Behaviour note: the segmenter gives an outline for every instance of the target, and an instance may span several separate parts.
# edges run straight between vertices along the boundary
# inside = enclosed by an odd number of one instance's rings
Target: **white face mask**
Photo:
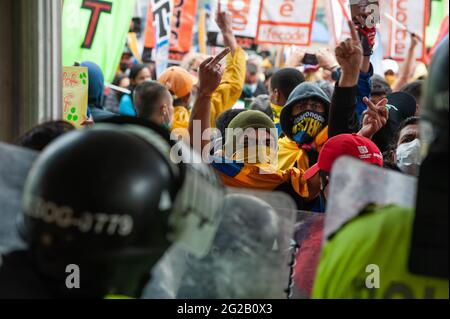
[[[252,93],[255,93],[257,89],[258,85],[257,82],[256,84],[248,85],[248,86]]]
[[[397,165],[402,172],[406,174],[418,177],[419,175],[420,167],[422,162],[421,153],[421,143],[419,139],[415,139],[414,141],[400,145],[397,149],[396,155],[397,157]]]

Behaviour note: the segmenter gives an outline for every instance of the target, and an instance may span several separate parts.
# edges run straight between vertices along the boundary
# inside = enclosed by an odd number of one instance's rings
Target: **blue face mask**
[[[324,128],[326,123],[325,114],[312,111],[305,111],[296,116],[292,121],[292,130],[293,140],[299,145],[311,144],[317,136]]]

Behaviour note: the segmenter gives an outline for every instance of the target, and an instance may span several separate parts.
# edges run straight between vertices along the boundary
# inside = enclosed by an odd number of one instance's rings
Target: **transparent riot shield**
[[[409,208],[415,207],[418,179],[413,177],[375,166],[371,166],[349,157],[343,157],[337,161],[333,168],[331,176],[329,197],[327,207],[327,216],[325,224],[325,238],[328,238],[338,230],[345,224],[357,216],[370,204],[383,205],[397,205]]]
[[[269,193],[230,189],[224,195],[224,202],[220,212],[221,220],[209,252],[205,257],[199,258],[185,250],[181,245],[177,245],[171,249],[154,269],[152,281],[145,291],[144,298],[209,299],[286,299],[289,283],[291,253],[290,246],[294,232],[296,217],[295,204],[286,194],[273,192]]]
[[[21,210],[21,202],[23,189],[27,176],[32,164],[37,157],[38,154],[32,151],[1,143],[0,144],[0,233],[0,254],[16,249],[20,249],[24,245],[17,232],[17,220]]]

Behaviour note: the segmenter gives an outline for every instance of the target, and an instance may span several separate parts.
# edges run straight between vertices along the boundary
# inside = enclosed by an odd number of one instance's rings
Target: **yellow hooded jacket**
[[[216,127],[216,120],[222,113],[232,108],[241,96],[246,76],[246,56],[245,52],[242,48],[238,47],[235,51],[234,55],[230,54],[227,57],[226,66],[221,83],[212,96],[211,101],[211,127]],[[174,109],[174,119],[172,128],[173,130],[181,128],[184,129],[188,129],[191,111],[184,107],[176,106]]]
[[[291,169],[295,167],[306,172],[309,168],[316,163],[310,163],[307,153],[305,150],[299,148],[298,144],[294,141],[287,137],[285,137],[279,140],[278,167],[278,169],[283,171]],[[328,139],[328,126],[318,134],[315,140],[314,145],[319,152]]]

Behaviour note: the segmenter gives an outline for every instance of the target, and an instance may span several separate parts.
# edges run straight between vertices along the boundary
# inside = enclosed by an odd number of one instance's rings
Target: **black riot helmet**
[[[24,190],[23,207],[24,218],[21,232],[29,245],[29,249],[38,273],[50,283],[58,296],[75,297],[102,298],[109,294],[124,295],[131,297],[139,297],[148,281],[152,268],[174,241],[196,233],[200,235],[205,227],[211,226],[219,206],[222,189],[216,175],[205,166],[182,163],[175,164],[171,159],[172,148],[167,137],[160,134],[155,130],[135,125],[100,124],[94,128],[70,133],[56,141],[39,158],[31,170]],[[67,289],[67,267],[74,265],[80,270],[80,289]],[[210,197],[201,201],[201,191]],[[207,191],[199,190],[203,186]]]
[[[410,260],[410,271],[416,274],[438,278],[449,279],[449,182],[448,177],[449,169],[448,165],[449,157],[449,82],[448,76],[449,64],[449,40],[447,36],[434,56],[430,71],[430,75],[425,86],[425,96],[422,102],[421,127],[421,142],[423,146],[422,152],[424,160],[421,166],[418,191],[416,214]]]

